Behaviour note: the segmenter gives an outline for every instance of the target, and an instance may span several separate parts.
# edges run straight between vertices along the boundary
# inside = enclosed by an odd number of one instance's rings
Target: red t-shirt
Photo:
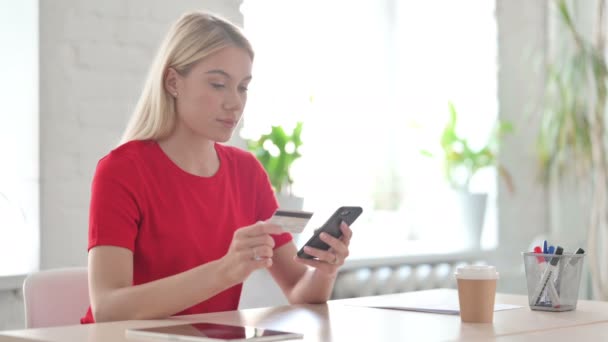
[[[127,248],[133,252],[133,285],[141,284],[180,273],[224,256],[228,250],[235,230],[272,217],[278,206],[267,175],[261,165],[252,154],[233,147],[215,144],[220,163],[219,170],[211,177],[200,177],[186,172],[174,164],[155,141],[131,141],[117,148],[99,161],[93,181],[90,208],[88,249],[102,245],[109,245]],[[238,284],[177,314],[179,315],[234,310],[238,307],[242,284]],[[293,239],[289,233],[273,236],[276,249]],[[90,307],[80,323],[94,323]]]

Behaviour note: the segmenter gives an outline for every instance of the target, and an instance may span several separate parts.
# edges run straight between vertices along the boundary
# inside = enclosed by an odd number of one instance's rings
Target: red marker
[[[535,246],[534,249],[534,253],[541,254],[543,254],[540,246]],[[537,256],[537,260],[539,264],[542,263],[546,262],[545,261],[544,257],[540,256]]]

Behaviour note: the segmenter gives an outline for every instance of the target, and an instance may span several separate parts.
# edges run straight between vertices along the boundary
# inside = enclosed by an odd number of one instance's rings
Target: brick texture
[[[185,11],[203,9],[222,15],[240,24],[242,19],[239,9],[241,1],[210,0],[204,1],[133,0],[127,1],[60,0],[40,2],[40,95],[41,201],[41,265],[43,269],[57,267],[86,265],[86,252],[90,184],[97,161],[117,144],[140,92],[149,66],[160,42],[171,24]]]

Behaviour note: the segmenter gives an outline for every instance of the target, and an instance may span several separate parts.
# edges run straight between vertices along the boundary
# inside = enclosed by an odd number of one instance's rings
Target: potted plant
[[[299,149],[302,144],[301,137],[303,122],[297,122],[294,129],[289,133],[281,126],[272,126],[270,132],[262,135],[256,140],[248,140],[247,143],[248,148],[258,159],[266,171],[277,196],[279,203],[283,209],[301,209],[303,204],[303,199],[292,194],[291,186],[293,182],[290,171],[294,161],[301,157]]]
[[[512,131],[512,126],[508,123],[499,122],[488,142],[479,149],[472,148],[468,140],[459,134],[457,130],[458,114],[453,104],[449,102],[449,118],[442,132],[440,139],[440,150],[445,178],[455,193],[457,210],[461,217],[462,225],[465,230],[465,243],[471,248],[476,249],[480,248],[480,239],[484,221],[487,198],[487,193],[474,193],[469,190],[471,181],[478,171],[490,167],[495,167],[500,176],[504,179],[509,190],[514,191],[513,183],[509,172],[498,161],[496,157],[499,138],[506,133]],[[426,156],[435,157],[433,153],[425,150],[421,152]]]
[[[555,217],[550,228],[557,237],[570,243],[587,240],[587,251],[589,255],[590,273],[595,297],[602,300],[608,300],[608,272],[602,254],[608,243],[608,162],[606,142],[608,138],[606,120],[608,93],[608,68],[605,55],[606,43],[605,0],[594,2],[570,2],[575,6],[593,13],[596,19],[585,23],[585,27],[591,26],[593,34],[585,34],[577,27],[568,1],[560,0],[554,2],[557,13],[557,23],[554,34],[555,50],[547,62],[544,108],[538,142],[538,154],[543,181],[549,192],[552,205],[560,205],[568,199],[569,215],[576,215],[576,211],[585,211],[585,216],[565,226],[561,223],[565,219],[560,215],[564,210],[550,206],[550,214]],[[581,198],[573,196],[578,191]]]

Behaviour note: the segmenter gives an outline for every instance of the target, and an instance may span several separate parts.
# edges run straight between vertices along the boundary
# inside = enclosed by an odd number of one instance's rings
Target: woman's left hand
[[[346,223],[342,221],[340,228],[342,232],[342,236],[340,238],[336,238],[324,232],[320,234],[321,240],[331,247],[326,251],[311,247],[305,246],[303,251],[318,259],[306,259],[295,256],[295,260],[300,263],[313,267],[329,275],[333,275],[337,273],[339,267],[343,265],[345,260],[349,256],[349,251],[348,247],[353,234],[352,231]]]

